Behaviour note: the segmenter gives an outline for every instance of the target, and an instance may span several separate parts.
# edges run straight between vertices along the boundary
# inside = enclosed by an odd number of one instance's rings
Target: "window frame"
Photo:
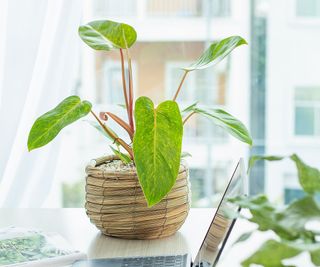
[[[108,73],[107,69],[119,68],[121,73],[121,61],[119,60],[110,60],[108,59],[102,62],[102,66],[101,71],[102,73],[100,83],[101,83],[100,87],[103,88],[104,86],[104,79],[106,79],[102,76],[106,73]],[[135,61],[132,61],[132,66],[133,84],[133,88],[134,94],[136,97],[137,93],[138,77],[138,72],[137,65]],[[111,101],[104,100],[103,102],[99,103],[99,105],[102,105],[115,106],[123,103],[114,103]],[[110,83],[110,79],[109,78],[108,85],[105,89],[106,91],[110,92],[111,88],[109,88]],[[122,85],[122,81],[120,79],[120,81]],[[123,94],[121,89],[121,95]],[[127,86],[128,88],[128,84],[127,82]],[[126,65],[125,68],[126,70]]]
[[[297,100],[295,99],[295,95],[297,88],[319,88],[320,90],[320,84],[310,84],[308,85],[299,85],[293,86],[291,92],[290,91],[291,97],[290,113],[288,117],[289,119],[290,117],[290,132],[289,139],[291,144],[300,146],[304,145],[311,146],[317,145],[315,146],[320,146],[320,123],[317,124],[319,125],[315,125],[315,135],[297,135],[295,132],[295,127],[296,123],[295,119],[296,115]],[[315,118],[314,121],[315,124],[317,119],[316,117],[320,117],[320,101],[315,101],[318,102],[316,105],[309,104],[316,109],[318,108],[318,116],[317,114]],[[300,108],[303,101],[297,101],[301,103],[298,105]]]
[[[320,23],[320,16],[316,17],[318,16],[311,17],[313,16],[298,16],[297,13],[297,1],[299,0],[287,0],[287,2],[289,9],[289,23],[294,25],[311,26],[316,26],[318,27]]]
[[[186,66],[191,64],[191,61],[168,61],[165,65],[165,95],[166,99],[171,99],[175,92],[177,88],[171,88],[172,80],[170,71],[174,69],[178,69],[182,66]],[[221,137],[222,136],[217,136],[213,139],[216,145],[227,145],[231,143],[230,137],[227,133],[225,136]],[[204,136],[197,135],[196,131],[191,133],[193,134],[185,137],[189,140],[196,142],[207,142],[208,138]],[[227,106],[227,102],[225,105],[220,105],[216,104],[208,105],[199,103],[199,106],[211,108],[219,108],[223,109]],[[183,108],[195,103],[198,99],[195,99],[191,101],[181,101]],[[194,85],[196,84],[196,76],[191,74],[187,79],[191,80]],[[191,95],[194,96],[196,91],[194,89]],[[181,78],[183,74],[183,70],[181,70]],[[176,86],[178,87],[179,81]],[[196,88],[193,85],[192,88]]]

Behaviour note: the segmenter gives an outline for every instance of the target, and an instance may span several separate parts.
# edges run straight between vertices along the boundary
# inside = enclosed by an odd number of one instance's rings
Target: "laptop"
[[[209,227],[198,252],[193,262],[192,262],[190,254],[162,256],[146,257],[117,258],[105,259],[97,259],[76,261],[72,266],[75,267],[155,267],[209,267],[216,266],[218,262],[230,234],[236,221],[233,215],[241,211],[238,205],[228,202],[228,199],[246,194],[246,189],[244,165],[243,159],[240,159],[227,186]]]

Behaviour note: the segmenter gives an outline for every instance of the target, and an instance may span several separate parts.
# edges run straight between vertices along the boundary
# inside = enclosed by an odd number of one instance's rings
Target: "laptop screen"
[[[227,201],[229,200],[227,199],[246,194],[245,190],[244,181],[245,177],[243,160],[240,159],[221,200],[219,204],[216,212],[205,237],[198,253],[195,259],[193,266],[197,266],[210,267],[216,265],[221,254],[225,244],[231,231],[236,219],[232,219],[231,215],[236,213],[240,210],[238,206]]]

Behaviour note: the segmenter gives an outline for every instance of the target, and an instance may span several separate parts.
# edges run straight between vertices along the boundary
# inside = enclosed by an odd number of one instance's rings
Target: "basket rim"
[[[135,165],[133,170],[116,170],[101,169],[97,167],[107,162],[113,161],[116,160],[120,160],[119,156],[113,155],[107,155],[105,156],[99,157],[95,159],[92,159],[87,165],[85,169],[86,173],[89,174],[92,172],[98,172],[103,173],[106,175],[110,174],[110,175],[114,174],[121,175],[130,175],[137,176]],[[179,174],[188,170],[188,166],[184,160],[183,159],[180,163]]]

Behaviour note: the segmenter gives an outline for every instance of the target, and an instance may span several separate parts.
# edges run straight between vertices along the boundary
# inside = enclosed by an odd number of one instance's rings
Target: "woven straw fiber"
[[[141,188],[139,184],[137,175],[135,169],[114,171],[114,169],[98,167],[103,164],[115,160],[120,160],[115,156],[105,156],[92,161],[86,168],[87,177],[86,180],[86,212],[91,221],[104,234],[110,236],[129,239],[155,239],[169,236],[175,233],[183,224],[189,212],[189,194],[188,169],[184,164],[181,164],[176,183],[170,192],[161,202],[150,208],[148,208]]]

